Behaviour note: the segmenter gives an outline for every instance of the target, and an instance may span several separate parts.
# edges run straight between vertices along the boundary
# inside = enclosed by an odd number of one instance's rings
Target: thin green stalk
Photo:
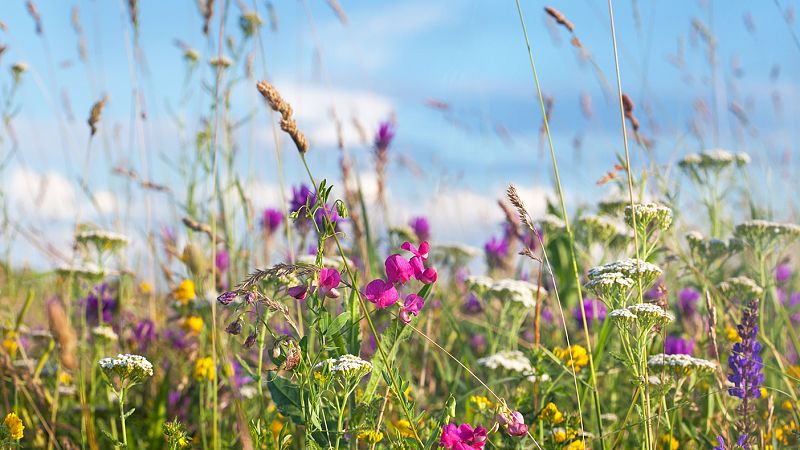
[[[516,4],[533,74],[547,138],[561,209],[566,231],[570,245],[570,253],[573,274],[576,281],[576,289],[581,312],[583,329],[588,349],[588,355],[596,424],[602,449],[606,448],[605,444],[601,414],[600,400],[591,342],[585,311],[583,307],[583,297],[581,287],[580,273],[578,269],[574,235],[571,229],[558,168],[544,100],[535,65],[532,48],[527,32],[521,7],[520,1],[516,0]]]

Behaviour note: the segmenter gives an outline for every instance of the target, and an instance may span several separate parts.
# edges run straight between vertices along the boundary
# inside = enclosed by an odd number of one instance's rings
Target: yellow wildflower
[[[67,385],[71,384],[72,380],[72,375],[69,373],[65,371],[59,371],[57,378],[60,385]]]
[[[800,379],[800,365],[796,365],[794,366],[790,366],[787,371],[787,374],[792,377]]]
[[[178,286],[175,290],[174,293],[175,298],[183,304],[188,304],[188,302],[196,298],[195,286],[192,280],[188,279],[184,279]]]
[[[679,450],[679,441],[669,434],[665,434],[660,437],[659,442],[659,450]]]
[[[149,282],[143,281],[139,284],[139,290],[141,294],[147,295],[151,293],[152,293],[153,289],[152,285]]]
[[[194,334],[198,334],[203,330],[204,322],[202,318],[198,316],[190,316],[184,319],[182,327],[187,331]]]
[[[284,426],[284,421],[283,423],[284,416],[280,413],[278,413],[271,423],[270,428],[271,431],[274,436],[278,436],[282,430]]]
[[[564,447],[564,450],[584,450],[585,448],[583,441],[579,440],[576,440]]]
[[[550,401],[542,410],[539,415],[540,420],[548,422],[552,424],[559,424],[564,421],[564,417],[555,404]]]
[[[361,431],[357,434],[357,438],[368,443],[376,443],[380,442],[383,438],[383,433],[379,431],[371,430],[367,431]]]
[[[210,357],[203,357],[196,360],[193,375],[196,380],[208,380],[210,381],[215,379],[215,368],[213,364],[213,359]]]
[[[741,342],[741,338],[738,334],[738,332],[736,328],[730,326],[726,326],[725,330],[727,339],[729,342],[736,343]]]
[[[24,426],[21,420],[14,412],[9,412],[6,416],[3,423],[8,428],[11,439],[16,440],[20,440],[23,436]]]
[[[401,419],[394,423],[396,429],[403,438],[409,438],[414,436],[411,426],[411,423],[405,419]]]
[[[10,330],[6,333],[6,338],[2,341],[2,346],[11,357],[14,357],[17,351],[18,347],[18,343],[16,339],[16,335],[14,331]]]
[[[493,408],[493,404],[487,397],[483,396],[476,396],[474,395],[469,397],[469,404],[475,407],[476,410],[480,411],[484,411]]]
[[[768,392],[766,388],[762,387],[759,390],[760,394],[760,398],[765,398],[768,396]]]
[[[571,368],[576,372],[580,371],[580,368],[586,366],[589,361],[588,353],[584,347],[576,344],[563,349],[559,347],[557,347],[552,351],[556,357],[564,361],[565,365]]]
[[[563,443],[567,438],[566,432],[563,430],[555,430],[553,434],[554,441],[557,443]]]

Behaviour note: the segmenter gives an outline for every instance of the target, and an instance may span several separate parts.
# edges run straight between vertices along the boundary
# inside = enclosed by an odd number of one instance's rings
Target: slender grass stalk
[[[535,65],[532,47],[527,33],[520,1],[516,0],[516,4],[521,26],[527,49],[532,72],[534,77],[538,99],[540,105],[552,163],[561,210],[569,243],[573,274],[576,281],[576,288],[584,333],[588,349],[588,355],[596,424],[602,449],[606,448],[604,439],[599,392],[597,385],[597,379],[592,352],[592,346],[585,311],[583,307],[583,298],[581,286],[580,274],[578,269],[574,235],[571,229],[558,169],[557,162],[544,100]],[[572,351],[570,346],[570,356],[572,359]],[[583,427],[583,419],[581,413],[581,423]]]

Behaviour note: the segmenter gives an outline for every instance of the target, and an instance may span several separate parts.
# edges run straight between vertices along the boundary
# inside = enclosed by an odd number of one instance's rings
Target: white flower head
[[[110,342],[115,342],[118,340],[118,336],[111,326],[104,325],[100,325],[92,329],[92,335],[96,338],[102,340],[106,340]]]
[[[110,378],[116,375],[123,381],[127,380],[131,383],[137,383],[147,378],[152,377],[154,373],[152,364],[143,356],[132,354],[119,354],[115,357],[108,357],[100,360],[99,364],[103,372]]]
[[[673,314],[654,304],[648,303],[639,303],[627,307],[628,310],[637,317],[640,327],[645,328],[655,325],[662,325],[674,321],[675,318]]]
[[[519,373],[525,376],[530,381],[548,381],[550,377],[546,374],[536,375],[534,369],[529,360],[521,351],[515,350],[509,351],[502,351],[492,355],[478,359],[477,363],[481,366],[496,370],[499,369]]]
[[[651,355],[648,361],[648,366],[655,368],[663,368],[677,375],[686,375],[694,371],[705,373],[712,373],[717,370],[717,365],[710,361],[704,359],[698,358],[683,354],[662,354]]]
[[[366,361],[357,356],[350,354],[345,354],[335,358],[330,358],[315,365],[314,368],[318,370],[326,368],[333,374],[341,375],[346,379],[359,379],[372,371],[372,364],[368,361]]]
[[[624,214],[626,223],[632,227],[635,219],[637,229],[642,230],[647,230],[650,226],[655,227],[663,231],[667,230],[671,225],[673,218],[673,213],[671,208],[654,202],[645,202],[626,206]]]
[[[464,280],[469,289],[479,295],[489,295],[502,300],[512,301],[520,304],[527,308],[535,308],[537,298],[545,296],[547,292],[544,288],[532,283],[520,280],[508,279],[493,280],[492,278],[481,276],[471,276]]]
[[[744,276],[731,278],[718,284],[718,288],[726,297],[744,300],[749,300],[753,298],[760,298],[764,292],[763,288],[758,285],[754,280]]]

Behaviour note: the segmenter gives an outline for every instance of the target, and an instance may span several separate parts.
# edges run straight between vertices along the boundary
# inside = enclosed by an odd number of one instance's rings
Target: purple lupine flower
[[[113,317],[117,307],[117,303],[113,295],[112,289],[105,282],[92,288],[88,295],[80,302],[85,308],[87,322],[91,325],[97,325],[99,316],[98,312],[98,308],[102,308],[102,322],[109,324],[113,322]]]
[[[775,280],[779,283],[783,283],[790,279],[792,275],[792,268],[790,264],[786,263],[780,263],[775,269]]]
[[[755,431],[751,419],[755,406],[751,400],[758,399],[760,395],[760,387],[764,380],[764,376],[762,372],[763,362],[760,355],[761,345],[757,340],[758,330],[758,299],[751,301],[744,311],[742,317],[742,321],[737,328],[741,342],[734,344],[728,363],[731,372],[727,379],[734,385],[728,389],[729,395],[743,399],[738,410],[740,418],[738,429],[741,433],[739,441],[744,441],[739,445],[746,449],[750,448],[749,437]]]
[[[484,249],[487,261],[490,268],[499,267],[504,265],[504,261],[509,249],[509,241],[504,238],[499,238],[492,236],[489,241],[484,244]]]
[[[425,241],[429,240],[430,236],[430,225],[426,217],[419,216],[411,219],[409,225],[413,230],[416,236],[418,241]]]
[[[585,298],[583,302],[583,309],[586,316],[587,326],[591,328],[593,320],[603,321],[606,318],[607,310],[604,304],[598,300],[593,298]],[[575,306],[572,311],[573,318],[580,328],[583,326],[583,322],[580,308],[579,306]]]
[[[385,121],[380,123],[378,130],[375,137],[374,144],[378,151],[386,151],[391,144],[395,136],[395,131],[393,123],[390,121]]]
[[[693,339],[685,339],[675,336],[667,336],[665,340],[664,347],[664,354],[680,354],[691,355],[693,352],[695,343]]]
[[[220,249],[216,254],[215,259],[215,265],[218,272],[226,272],[230,265],[230,257],[228,252],[224,249]]]
[[[681,313],[683,317],[694,317],[697,313],[697,303],[700,297],[700,292],[691,287],[686,287],[679,292],[679,305]]]
[[[283,221],[283,213],[277,209],[273,208],[268,208],[263,211],[262,217],[260,223],[262,230],[268,234],[273,234],[281,225]]]
[[[134,329],[134,337],[140,353],[146,352],[147,348],[154,342],[156,337],[155,330],[155,324],[150,319],[141,319],[136,325]]]

